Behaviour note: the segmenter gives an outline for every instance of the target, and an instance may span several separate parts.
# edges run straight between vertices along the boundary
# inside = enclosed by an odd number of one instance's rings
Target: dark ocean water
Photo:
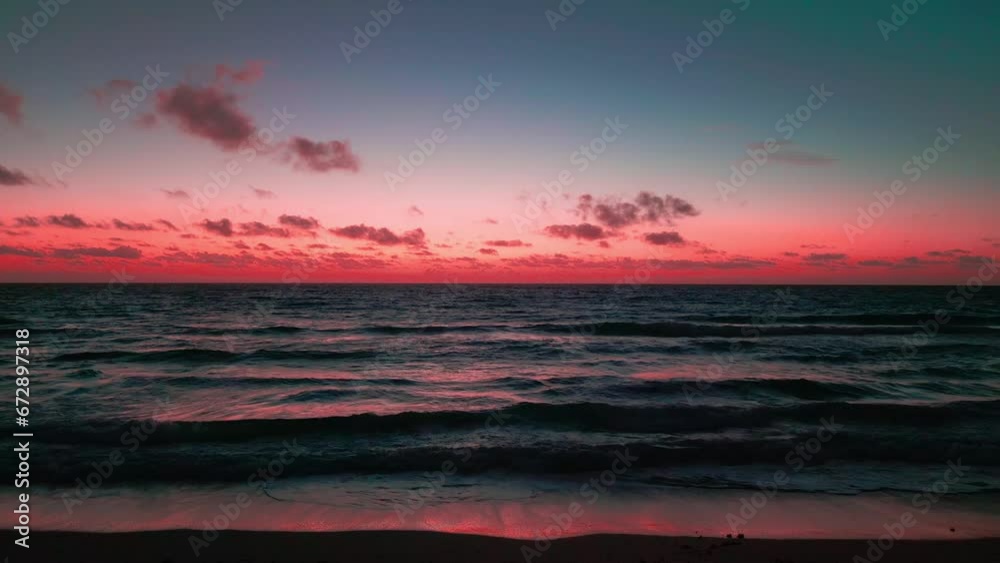
[[[135,285],[112,290],[102,286],[0,285],[0,329],[31,329],[33,485],[72,486],[115,448],[124,448],[128,461],[114,470],[113,484],[133,488],[242,482],[293,440],[309,451],[284,470],[282,479],[323,478],[377,481],[438,470],[451,459],[466,490],[502,477],[524,480],[559,478],[604,470],[622,448],[641,461],[623,479],[640,488],[740,489],[790,464],[789,454],[830,418],[843,428],[806,462],[788,489],[851,494],[874,490],[921,490],[949,460],[959,459],[975,469],[952,492],[1000,491],[1000,290],[988,287],[961,299],[950,288],[625,286]],[[147,431],[134,450],[122,436],[145,421]]]

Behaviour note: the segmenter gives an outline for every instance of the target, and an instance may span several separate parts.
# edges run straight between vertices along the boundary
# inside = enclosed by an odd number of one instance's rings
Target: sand
[[[471,535],[395,531],[319,533],[223,532],[196,556],[190,544],[191,531],[176,531],[104,534],[51,532],[32,533],[29,550],[13,547],[13,533],[4,533],[5,552],[11,562],[34,561],[50,563],[182,562],[243,563],[396,562],[431,563],[525,563],[524,547],[535,548],[533,543],[520,540]],[[845,563],[870,561],[865,553],[872,547],[864,540],[787,540],[703,538],[623,535],[595,535],[555,540],[543,551],[529,552],[531,562],[554,563],[620,562],[637,563],[695,562],[770,563]],[[891,546],[881,559],[883,563],[1000,562],[1000,538],[978,540],[928,541],[900,541]]]

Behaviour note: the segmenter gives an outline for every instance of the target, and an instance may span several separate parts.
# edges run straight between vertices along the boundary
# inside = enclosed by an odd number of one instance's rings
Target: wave
[[[748,325],[672,322],[637,323],[633,322],[607,322],[602,324],[581,325],[538,324],[525,327],[531,330],[582,336],[624,336],[674,338],[697,337],[725,337],[788,336],[837,335],[850,336],[883,335],[912,335],[920,331],[919,327],[912,326],[862,325],[811,324],[799,325],[778,325],[774,324]],[[1000,334],[1000,332],[989,326],[955,326],[947,325],[940,330],[946,333],[979,334]]]
[[[530,476],[586,474],[608,469],[619,453],[634,459],[634,469],[626,478],[660,484],[673,476],[669,469],[690,466],[770,466],[787,469],[790,463],[808,465],[812,473],[828,462],[905,463],[911,468],[924,464],[938,471],[942,460],[961,458],[963,463],[987,473],[1000,465],[1000,444],[957,440],[944,436],[933,438],[921,435],[897,435],[888,440],[843,431],[806,459],[798,454],[789,462],[789,452],[816,433],[802,433],[779,439],[692,439],[669,441],[627,441],[596,443],[531,441],[521,440],[519,444],[461,447],[413,445],[398,445],[388,448],[377,443],[344,448],[317,435],[291,437],[277,441],[259,441],[232,446],[210,446],[144,447],[126,455],[128,462],[115,469],[114,482],[205,482],[242,481],[290,447],[302,448],[298,458],[283,468],[282,478],[346,474],[369,475],[436,472],[449,460],[462,475],[496,472],[525,474]],[[93,461],[107,459],[107,448],[86,449],[62,464],[42,464],[36,477],[46,483],[71,482],[94,471]],[[724,479],[712,479],[712,488],[732,481]],[[970,481],[967,486],[989,485]]]
[[[769,322],[759,326],[787,324],[819,324],[880,325],[908,325],[915,330],[919,329],[919,324],[934,319],[934,315],[926,313],[866,313],[862,314],[811,314],[778,316],[767,319]],[[691,321],[708,321],[718,323],[741,324],[750,324],[763,323],[761,318],[748,315],[685,315],[679,318]],[[990,326],[1000,324],[1000,316],[978,315],[951,315],[946,326]]]
[[[379,354],[372,350],[340,351],[324,351],[310,350],[300,351],[278,350],[259,350],[252,352],[241,353],[207,349],[175,349],[158,351],[142,352],[115,350],[95,352],[82,352],[62,354],[50,359],[54,362],[87,361],[105,360],[142,363],[172,362],[195,363],[235,362],[253,360],[324,360],[373,358]]]
[[[833,417],[854,425],[900,426],[917,428],[972,421],[987,425],[1000,420],[1000,399],[925,405],[882,403],[815,402],[777,406],[735,407],[678,404],[663,406],[629,406],[594,403],[549,404],[539,403],[520,403],[493,411],[425,411],[383,415],[367,413],[349,416],[318,418],[161,422],[150,440],[155,443],[228,442],[251,440],[263,437],[293,437],[319,433],[330,436],[427,433],[479,429],[523,427],[562,431],[619,432],[647,434],[704,432],[738,428],[749,429],[768,427],[780,423],[820,424],[820,419]],[[44,427],[37,432],[46,440],[64,443],[113,443],[119,441],[120,433],[144,421],[97,421]]]

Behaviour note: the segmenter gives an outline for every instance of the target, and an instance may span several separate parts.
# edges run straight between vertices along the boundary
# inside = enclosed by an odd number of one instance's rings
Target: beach
[[[724,538],[617,535],[597,535],[557,540],[545,551],[526,559],[523,541],[483,536],[421,532],[273,533],[251,532],[223,532],[207,552],[197,558],[189,545],[190,531],[178,531],[112,534],[40,533],[32,536],[31,561],[70,563],[202,562],[227,563],[356,563],[406,561],[418,563],[511,563],[532,562],[555,563],[662,563],[671,562],[766,563],[841,563],[864,561],[870,546],[863,540],[728,540]],[[938,563],[946,561],[994,563],[1000,559],[1000,539],[953,541],[899,541],[890,547],[883,560],[910,563]],[[15,552],[11,561],[29,560]],[[3,540],[10,545],[10,533]]]

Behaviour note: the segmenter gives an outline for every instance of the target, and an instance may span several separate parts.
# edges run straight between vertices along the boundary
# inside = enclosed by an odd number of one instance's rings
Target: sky
[[[0,198],[0,282],[198,282],[849,283],[921,284],[996,283],[993,258],[1000,246],[997,113],[1000,5],[986,1],[945,2],[708,0],[701,2],[446,1],[296,2],[45,2],[8,0],[0,8]]]

